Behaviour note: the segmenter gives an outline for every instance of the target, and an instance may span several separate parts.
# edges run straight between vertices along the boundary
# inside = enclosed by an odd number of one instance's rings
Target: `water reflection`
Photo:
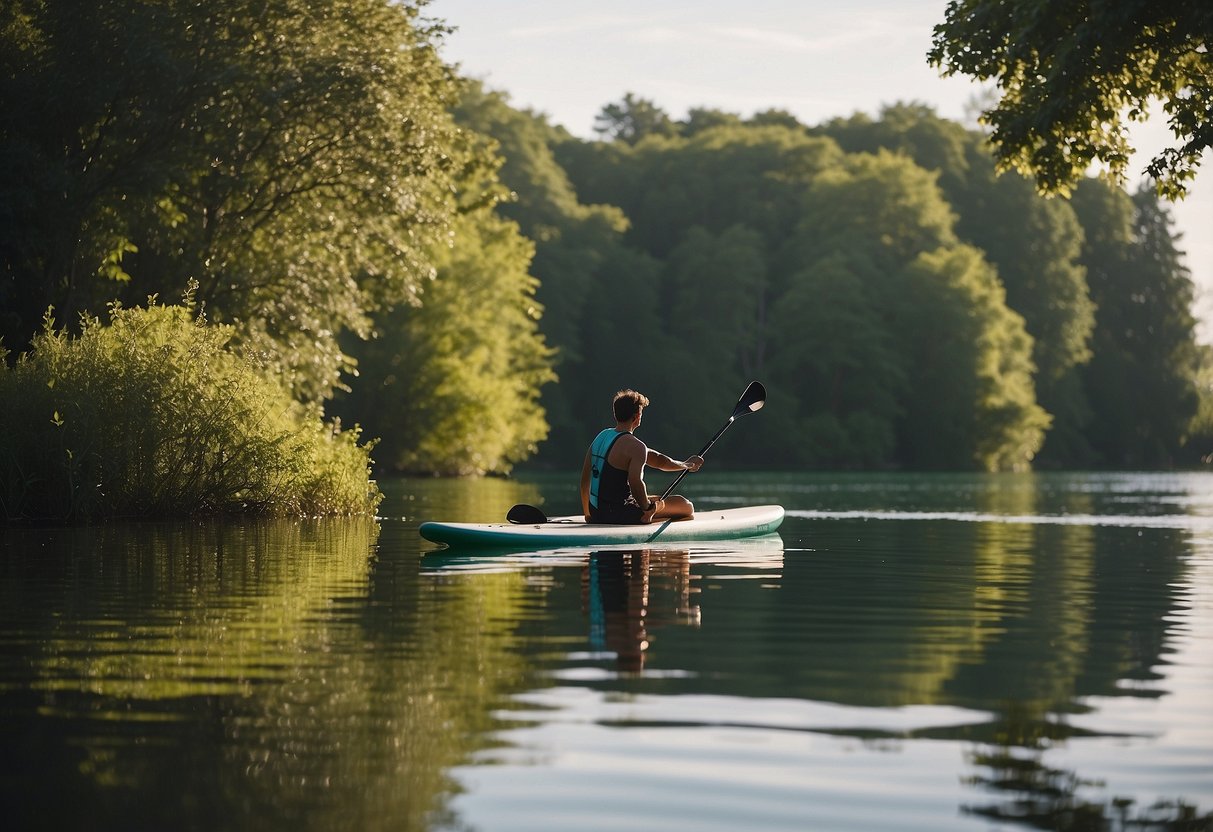
[[[385,496],[380,512],[387,518],[417,523],[423,520],[440,519],[457,519],[462,522],[503,522],[507,511],[514,504],[524,503],[543,508],[546,504],[543,494],[536,484],[514,479],[490,478],[477,479],[423,478],[408,477],[390,479],[380,484]],[[576,480],[570,476],[569,481],[572,499],[577,500]]]
[[[653,631],[669,625],[699,626],[701,609],[692,603],[692,576],[689,550],[664,550],[638,549],[601,551],[590,554],[582,575],[583,610],[589,619],[589,638],[591,649],[615,652],[619,672],[637,674],[642,671]]]
[[[1213,539],[1192,525],[1133,527],[1133,516],[1190,511],[1208,519],[1213,488],[1160,496],[1128,478],[925,478],[876,477],[844,495],[805,478],[772,495],[770,481],[728,480],[696,501],[738,504],[797,500],[796,483],[814,488],[801,513],[836,492],[838,507],[891,506],[925,514],[898,519],[791,516],[777,536],[729,543],[547,552],[436,552],[416,536],[419,517],[495,518],[512,502],[556,503],[568,482],[546,489],[517,481],[389,481],[383,519],[309,522],[0,530],[0,800],[11,828],[558,829],[600,827],[981,829],[993,824],[1046,829],[1210,828],[1209,792]],[[925,512],[954,512],[988,519],[959,522]],[[1115,523],[1070,522],[1116,510]]]
[[[6,759],[0,790],[9,828],[172,828],[427,829],[449,814],[445,805],[456,787],[447,770],[486,743],[494,707],[504,695],[528,685],[529,667],[512,645],[515,625],[531,592],[518,574],[478,576],[451,586],[419,586],[415,559],[381,558],[379,524],[358,518],[297,523],[119,526],[66,530],[6,530],[0,587],[0,740]]]
[[[1182,832],[1196,832],[1213,828],[1213,813],[1201,814],[1198,806],[1183,799],[1160,799],[1141,807],[1133,797],[1116,797],[1103,801],[1090,800],[1083,792],[1104,786],[1100,781],[1084,779],[1075,771],[1050,767],[1044,763],[1044,751],[1024,753],[1012,747],[1002,746],[970,753],[969,760],[980,773],[968,779],[969,785],[1003,798],[1001,802],[961,807],[966,814],[1057,832],[1086,832],[1090,830],[1129,830],[1134,829]]]
[[[698,561],[690,578],[696,626],[665,626],[654,637],[652,575],[639,551],[555,565],[548,581],[549,641],[590,624],[592,648],[613,652],[616,674],[576,672],[600,659],[570,655],[551,689],[535,688],[525,693],[527,728],[502,735],[519,746],[518,754],[496,753],[490,759],[509,768],[518,760],[548,760],[540,779],[558,789],[577,789],[561,772],[579,757],[561,754],[558,725],[577,725],[578,747],[607,771],[626,766],[652,786],[636,799],[653,800],[675,787],[744,799],[722,773],[733,770],[728,748],[702,746],[702,737],[725,726],[759,747],[780,747],[780,735],[804,733],[862,743],[864,780],[912,790],[925,801],[944,793],[969,817],[1053,829],[1208,828],[1212,822],[1193,768],[1192,752],[1180,735],[1194,722],[1208,730],[1209,709],[1156,712],[1157,729],[1118,717],[1103,699],[1153,701],[1174,691],[1167,669],[1175,660],[1176,625],[1189,607],[1191,537],[1184,527],[1138,529],[1121,520],[1110,524],[867,520],[792,521],[782,530],[791,550],[780,549],[778,576],[741,581],[708,559]],[[1061,503],[1080,515],[1102,510],[1090,493],[1058,495],[1017,487],[976,492],[966,510],[993,517],[1032,517]],[[1117,788],[1104,774],[1109,763],[1122,772],[1182,770],[1185,778],[1162,792],[1180,798],[1156,806],[1150,788]],[[678,779],[629,755],[628,744],[584,727],[598,725],[632,734],[656,760],[704,759],[695,779],[683,770]],[[936,779],[919,783],[886,758],[923,755],[927,747],[951,749],[951,761],[929,756]],[[899,828],[897,798],[856,788],[849,801],[872,800],[873,828]],[[580,620],[568,620],[570,599],[559,574],[577,567]],[[535,556],[493,560],[493,569],[532,570],[539,561]],[[495,801],[494,775],[475,777],[484,801]],[[666,612],[693,607],[678,594],[659,607]],[[791,787],[777,799],[806,805],[809,799]],[[470,559],[452,558],[448,567],[475,569]],[[1089,749],[1102,743],[1117,749],[1104,758]],[[715,820],[684,806],[704,826]],[[475,819],[475,802],[459,802]],[[816,745],[813,760],[831,757]]]

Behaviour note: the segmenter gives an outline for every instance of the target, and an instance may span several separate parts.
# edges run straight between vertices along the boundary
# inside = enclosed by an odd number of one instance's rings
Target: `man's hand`
[[[702,466],[704,461],[702,457],[698,455],[694,455],[684,461],[683,465],[686,470],[693,472],[697,472]]]

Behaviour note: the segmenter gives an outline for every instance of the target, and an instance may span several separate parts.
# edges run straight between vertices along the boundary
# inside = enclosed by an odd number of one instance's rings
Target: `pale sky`
[[[980,88],[966,77],[943,79],[926,61],[933,26],[942,20],[948,0],[742,0],[432,0],[427,13],[457,29],[445,41],[444,59],[460,65],[462,74],[484,80],[489,87],[509,94],[512,105],[541,112],[576,135],[592,139],[596,113],[628,92],[651,100],[675,118],[683,118],[692,107],[714,108],[746,115],[772,108],[785,109],[809,125],[860,111],[875,116],[884,104],[914,101],[930,105],[943,117],[965,121],[967,104]],[[1200,340],[1213,343],[1213,160],[1208,152],[1189,197],[1171,207],[1198,293],[1196,312],[1201,319]],[[1168,143],[1169,132],[1161,117],[1133,131],[1140,152],[1133,162],[1133,182],[1152,154]]]

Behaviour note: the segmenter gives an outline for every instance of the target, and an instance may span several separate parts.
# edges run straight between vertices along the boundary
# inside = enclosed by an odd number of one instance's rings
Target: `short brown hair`
[[[616,421],[623,422],[631,420],[643,407],[647,407],[650,403],[648,398],[642,394],[632,389],[626,389],[617,392],[613,398],[612,407]]]

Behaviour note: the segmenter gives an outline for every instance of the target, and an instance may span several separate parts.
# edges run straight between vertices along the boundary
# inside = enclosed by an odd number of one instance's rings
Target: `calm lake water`
[[[737,543],[480,555],[439,551],[416,535],[423,519],[496,520],[516,501],[567,514],[576,509],[575,474],[513,481],[390,480],[379,521],[108,525],[90,529],[0,530],[0,802],[4,829],[329,830],[774,830],[1213,829],[1213,474],[918,476],[695,475],[680,488],[704,508],[780,502],[789,512],[779,535]]]

